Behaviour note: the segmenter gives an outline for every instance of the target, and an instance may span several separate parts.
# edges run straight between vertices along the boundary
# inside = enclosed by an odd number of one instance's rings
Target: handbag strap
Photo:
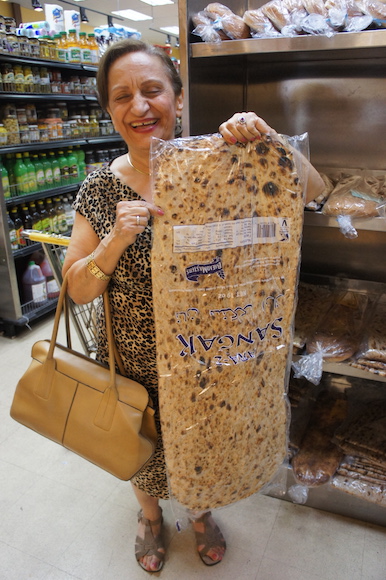
[[[108,348],[110,377],[109,384],[103,394],[94,422],[98,426],[108,431],[112,423],[118,398],[118,390],[116,384],[116,363],[122,374],[124,374],[123,364],[116,347],[113,335],[111,316],[111,312],[109,300],[108,290],[106,289],[103,294],[103,299]],[[60,319],[63,309],[65,321],[68,347],[70,348],[71,338],[69,319],[69,307],[67,294],[68,280],[68,274],[66,274],[63,280],[58,300],[54,321],[52,335],[46,361],[46,365],[55,365],[54,355],[54,351],[57,340]]]

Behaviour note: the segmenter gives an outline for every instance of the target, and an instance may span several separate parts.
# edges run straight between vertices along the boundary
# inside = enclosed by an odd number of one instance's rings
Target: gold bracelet
[[[108,275],[103,272],[97,265],[94,260],[95,252],[93,252],[87,257],[86,266],[88,270],[89,270],[91,274],[100,280],[104,281],[108,281],[111,279],[111,275]]]

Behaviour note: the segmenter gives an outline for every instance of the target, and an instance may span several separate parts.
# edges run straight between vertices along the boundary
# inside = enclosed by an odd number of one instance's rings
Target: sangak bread
[[[291,150],[268,137],[245,146],[227,145],[218,134],[158,143],[158,150],[153,151],[154,200],[166,214],[155,220],[152,254],[152,267],[160,409],[166,460],[172,495],[186,508],[201,510],[226,505],[251,495],[268,483],[286,456],[287,424],[286,382],[294,312],[303,217],[303,198]]]

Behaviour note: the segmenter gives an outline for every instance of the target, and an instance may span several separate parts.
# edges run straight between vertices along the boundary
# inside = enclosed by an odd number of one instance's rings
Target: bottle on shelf
[[[61,30],[60,35],[60,41],[58,41],[58,53],[60,62],[69,63],[68,45],[67,32]]]
[[[69,62],[71,64],[81,64],[81,52],[79,40],[77,34],[76,29],[70,29],[68,32],[68,39],[67,46],[68,44]]]
[[[23,224],[24,231],[25,230],[33,229],[32,228],[33,222],[32,217],[30,213],[29,208],[27,204],[23,204],[21,207],[21,217]]]
[[[52,169],[53,185],[55,187],[59,187],[61,184],[61,175],[59,162],[55,155],[55,151],[49,151],[49,154],[48,154]]]
[[[36,192],[38,188],[37,183],[36,172],[35,167],[33,163],[30,158],[29,152],[23,152],[23,160],[28,172],[29,189],[29,193]]]
[[[16,183],[16,190],[18,195],[23,195],[29,193],[29,178],[28,171],[23,161],[22,153],[15,153],[16,160],[14,166],[14,171]]]
[[[47,188],[52,188],[53,186],[53,176],[52,167],[50,162],[45,152],[44,152],[40,154],[41,161],[43,168],[45,184],[46,189]]]
[[[31,303],[36,306],[40,306],[47,301],[47,288],[46,279],[42,272],[40,267],[33,261],[31,259],[22,277],[23,295],[25,303]]]
[[[3,162],[8,174],[9,185],[10,189],[10,197],[12,197],[16,195],[16,178],[14,172],[15,156],[11,153],[7,153]]]
[[[35,172],[37,184],[37,190],[40,191],[45,189],[45,181],[44,170],[43,165],[40,159],[38,154],[33,154],[32,159],[35,168]]]
[[[8,172],[1,158],[0,159],[0,175],[1,177],[3,194],[5,199],[9,199],[11,196],[10,190],[10,186]]]
[[[74,184],[79,182],[79,177],[78,160],[71,147],[67,151],[67,158],[70,174],[70,183]]]
[[[64,198],[63,196],[63,204],[65,212],[66,217],[66,221],[68,230],[72,228],[74,221],[74,211],[71,206],[71,203],[69,197],[65,196]]]
[[[59,152],[58,150],[58,160],[60,168],[61,176],[61,185],[63,186],[71,184],[70,179],[70,171],[69,164],[67,158],[64,154],[64,150],[60,150]]]
[[[43,275],[45,276],[47,289],[47,299],[53,299],[58,297],[60,293],[60,290],[57,282],[54,276],[52,269],[46,255],[43,260],[40,264],[40,267]]]
[[[40,215],[41,221],[41,227],[40,231],[41,231],[45,233],[50,233],[50,217],[46,208],[45,209],[44,201],[42,200],[38,200],[37,203],[37,207]]]
[[[33,201],[29,203],[30,214],[32,218],[32,229],[40,231],[41,229],[41,218],[39,213],[37,210],[36,205],[34,201]]]
[[[83,64],[87,64],[91,65],[92,64],[91,57],[91,47],[87,39],[86,34],[85,32],[79,32],[80,57],[81,63]]]
[[[57,217],[57,221],[58,231],[59,234],[63,234],[67,233],[68,229],[67,221],[64,206],[60,198],[61,197],[55,197],[54,200],[54,205]]]
[[[18,249],[19,248],[18,244],[17,233],[15,227],[15,225],[9,213],[7,213],[8,229],[9,233],[9,237],[11,246],[11,250],[14,251]]]
[[[58,234],[59,232],[58,221],[58,217],[54,206],[51,198],[47,198],[46,203],[46,209],[48,213],[49,217],[50,229],[50,233]]]
[[[94,33],[89,33],[87,36],[88,42],[90,47],[91,57],[91,64],[93,65],[97,65],[99,61],[99,48]]]
[[[75,147],[74,153],[76,154],[78,162],[79,180],[79,181],[83,181],[86,178],[87,174],[86,170],[85,153],[83,149],[82,149],[79,145]]]
[[[25,247],[26,243],[26,241],[22,234],[24,230],[23,222],[18,213],[17,207],[13,207],[11,210],[11,218],[14,224],[16,235],[18,247],[21,248]]]

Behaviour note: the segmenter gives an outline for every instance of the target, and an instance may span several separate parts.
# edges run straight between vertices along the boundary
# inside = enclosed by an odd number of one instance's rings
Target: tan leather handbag
[[[109,350],[109,368],[71,348],[67,278],[64,278],[58,302],[51,340],[40,340],[33,345],[31,365],[18,382],[10,412],[12,418],[44,436],[60,444],[122,480],[129,480],[148,462],[154,451],[157,437],[153,410],[150,405],[149,396],[144,386],[116,373],[116,362],[120,370],[122,364],[116,350],[112,330],[110,307],[107,291],[103,294]],[[67,334],[67,347],[57,344],[57,337],[60,317],[64,308]]]

